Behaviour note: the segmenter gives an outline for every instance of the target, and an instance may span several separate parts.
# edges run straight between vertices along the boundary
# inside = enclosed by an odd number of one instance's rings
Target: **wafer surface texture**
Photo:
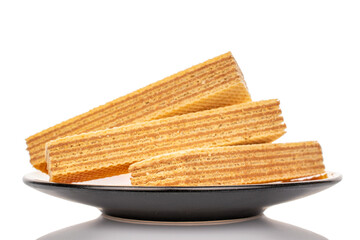
[[[291,179],[323,174],[325,170],[323,163],[321,148],[317,142],[301,142],[297,143],[261,144],[248,145],[193,149],[170,153],[156,156],[143,161],[132,164],[129,168],[132,176],[131,180],[132,185],[143,186],[200,186],[233,185],[252,184],[279,181],[285,181]]]
[[[250,96],[243,78],[243,75],[231,53],[227,53],[217,57],[166,78],[127,95],[121,97],[61,123],[40,132],[26,139],[27,144],[27,148],[30,154],[30,161],[34,167],[46,173],[47,169],[45,158],[45,143],[56,138],[93,131],[116,127],[127,124],[183,114],[251,101]]]
[[[144,122],[131,124],[109,129],[69,136],[51,141],[46,144],[46,157],[51,181],[68,183],[77,182],[106,177],[126,173],[130,164],[161,154],[198,147],[209,147],[242,144],[261,143],[272,142],[284,134],[286,126],[283,122],[278,100],[266,100],[262,101],[243,103],[224,107]]]

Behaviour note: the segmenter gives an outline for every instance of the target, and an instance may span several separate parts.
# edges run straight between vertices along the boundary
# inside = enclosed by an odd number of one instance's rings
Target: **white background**
[[[37,1],[6,1],[0,0],[0,103],[1,219],[6,221],[1,224],[1,234],[7,234],[9,239],[33,239],[62,228],[96,218],[99,214],[98,209],[45,195],[24,185],[22,181],[22,175],[35,170],[31,167],[24,139],[41,130],[186,68],[231,50],[242,70],[254,100],[274,98],[280,99],[288,133],[277,141],[318,140],[322,146],[326,168],[344,174],[344,180],[334,187],[315,195],[303,199],[273,207],[265,212],[268,217],[298,226],[332,239],[356,238],[358,231],[359,197],[355,195],[359,193],[358,183],[360,178],[359,136],[360,26],[360,9],[356,1],[269,1],[77,1]]]

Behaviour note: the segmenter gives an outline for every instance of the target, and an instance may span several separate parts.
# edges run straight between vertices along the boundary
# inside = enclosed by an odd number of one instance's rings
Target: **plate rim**
[[[105,185],[81,184],[74,184],[56,183],[32,178],[30,176],[38,172],[32,172],[27,174],[23,176],[23,181],[26,185],[31,186],[35,185],[38,186],[54,187],[59,188],[71,188],[92,190],[111,191],[119,191],[142,192],[192,192],[215,191],[229,191],[238,190],[263,189],[279,187],[301,186],[306,185],[333,183],[339,183],[342,179],[342,174],[336,172],[330,171],[326,171],[326,173],[331,176],[325,179],[309,180],[305,181],[283,182],[278,182],[257,184],[237,185],[208,186],[127,186]]]

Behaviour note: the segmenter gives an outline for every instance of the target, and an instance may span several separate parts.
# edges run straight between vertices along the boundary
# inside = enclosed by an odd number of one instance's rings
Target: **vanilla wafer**
[[[324,168],[321,147],[317,142],[300,142],[298,143],[286,143],[272,144],[272,143],[248,145],[193,149],[170,153],[156,156],[149,159],[132,164],[129,168],[132,177],[131,180],[132,185],[143,186],[203,186],[252,184],[279,181],[286,181],[290,179],[312,176],[324,173]]]
[[[45,149],[45,143],[56,138],[93,131],[115,127],[136,122],[139,122],[204,110],[251,101],[242,73],[231,53],[229,52],[183,71],[124,96],[56,125],[34,135],[26,139],[32,165],[41,171],[46,172]]]
[[[122,126],[115,128],[56,139],[46,144],[46,157],[51,181],[67,183],[84,181],[116,175],[128,172],[128,166],[133,163],[160,154],[198,147],[207,147],[243,144],[271,142],[283,135],[286,127],[282,118],[278,100],[263,100],[265,101],[243,103],[199,112]]]

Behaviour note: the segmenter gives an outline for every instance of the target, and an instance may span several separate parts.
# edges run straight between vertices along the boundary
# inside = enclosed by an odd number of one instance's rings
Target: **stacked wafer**
[[[185,70],[127,95],[114,100],[68,120],[40,132],[26,139],[31,160],[32,165],[43,172],[47,172],[47,168],[45,158],[45,143],[60,137],[68,136],[93,131],[111,128],[136,122],[140,122],[172,116],[209,109],[251,101],[243,76],[238,66],[230,52]]]
[[[283,135],[286,127],[282,118],[278,100],[268,100],[252,102],[241,72],[230,52],[183,71],[61,123],[28,138],[27,143],[33,167],[48,173],[52,182],[67,183],[86,181],[131,172],[133,185],[148,186],[200,186],[249,184],[280,181],[325,173],[320,145],[316,142],[309,142],[274,144],[270,143]]]
[[[285,127],[279,106],[279,101],[275,100],[265,100],[267,101],[251,102],[234,105],[161,119],[127,125],[109,129],[61,138],[46,143],[46,157],[51,181],[66,183],[83,181],[127,173],[130,164],[155,156],[166,153],[201,147],[205,148],[209,147],[242,144],[264,143],[274,141],[285,133]]]
[[[308,176],[323,174],[324,170],[321,148],[317,142],[301,142],[299,143],[259,144],[239,146],[233,146],[193,149],[160,155],[148,159],[131,165],[129,169],[132,176],[131,180],[132,185],[151,186],[202,186],[225,185],[235,185],[261,183],[286,180]]]

